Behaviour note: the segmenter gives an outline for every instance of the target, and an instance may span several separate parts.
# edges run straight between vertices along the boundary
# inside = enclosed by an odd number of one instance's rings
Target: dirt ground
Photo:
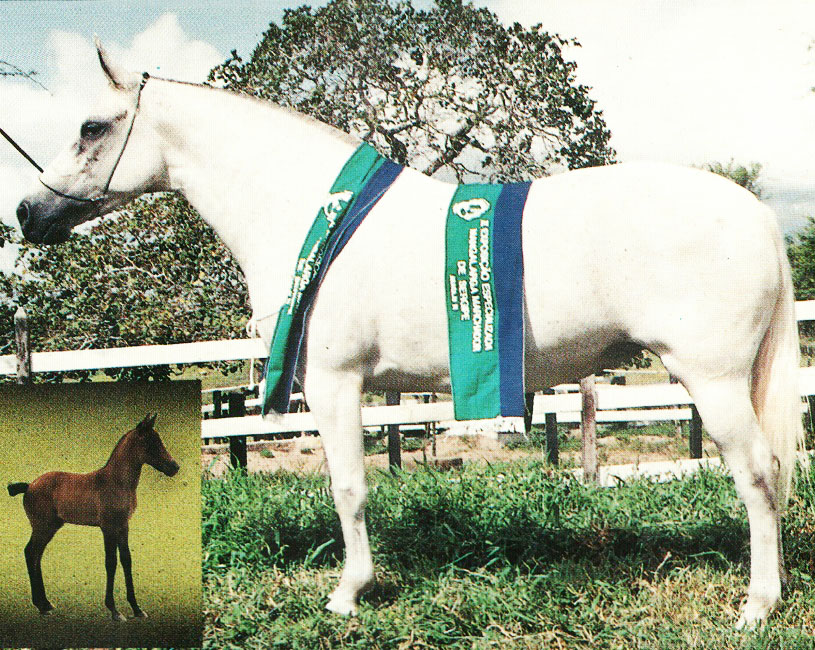
[[[458,463],[510,461],[533,457],[541,458],[544,452],[540,449],[514,448],[484,436],[457,436],[441,434],[436,437],[435,456],[430,441],[426,442],[425,448],[414,451],[402,451],[402,468],[410,469],[421,463],[441,463],[443,467]],[[250,442],[247,457],[249,472],[270,472],[281,470],[300,472],[327,472],[324,452],[319,436],[304,436],[287,440]],[[619,464],[687,458],[688,452],[679,439],[642,434],[624,442],[609,436],[598,439],[598,449],[601,464]],[[212,445],[202,448],[202,468],[216,476],[221,475],[229,464],[228,445]],[[370,467],[388,468],[388,453],[366,455],[366,465]],[[579,446],[577,451],[561,449],[560,460],[566,466],[580,464]],[[716,447],[705,437],[703,448],[704,456],[717,456]],[[579,432],[575,431],[569,437],[579,439]]]

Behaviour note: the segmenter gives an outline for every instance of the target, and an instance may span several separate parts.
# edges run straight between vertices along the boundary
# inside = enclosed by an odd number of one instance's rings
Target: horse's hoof
[[[41,606],[37,605],[40,614],[44,616],[49,615],[54,611],[55,607],[49,603],[51,602],[47,602]]]
[[[327,610],[340,615],[347,616],[355,615],[357,612],[357,606],[354,600],[346,598],[336,595],[332,595],[329,600],[326,606]]]
[[[764,622],[777,605],[780,599],[765,598],[757,597],[748,597],[747,601],[742,608],[740,617],[736,625],[736,629],[754,629]]]
[[[117,611],[113,611],[115,612],[112,612],[112,620],[120,622],[127,621],[126,617]]]
[[[139,618],[148,618],[147,614],[142,610],[139,608],[135,608],[133,609],[134,617]]]

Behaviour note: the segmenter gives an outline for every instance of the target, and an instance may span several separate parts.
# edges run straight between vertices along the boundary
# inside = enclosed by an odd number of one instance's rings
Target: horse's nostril
[[[22,201],[19,205],[16,211],[16,214],[21,227],[24,226],[29,217],[29,207],[26,201]]]

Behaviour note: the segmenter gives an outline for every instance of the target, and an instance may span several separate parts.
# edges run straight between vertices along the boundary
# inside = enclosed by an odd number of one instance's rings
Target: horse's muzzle
[[[17,208],[16,213],[19,223],[22,229],[26,229],[25,228],[30,216],[29,205],[26,201],[22,201]]]
[[[50,211],[43,209],[42,205],[24,199],[17,207],[16,214],[24,237],[33,244],[52,244],[63,243],[70,237],[72,225],[87,220],[86,214],[89,210],[87,207],[68,203]]]
[[[161,471],[166,475],[170,477],[174,476],[178,473],[180,466],[175,460],[171,461],[161,468],[160,472]]]

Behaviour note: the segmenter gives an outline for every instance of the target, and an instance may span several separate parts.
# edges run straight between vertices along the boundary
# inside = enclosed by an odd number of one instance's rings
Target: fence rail
[[[260,338],[121,348],[49,352],[35,352],[31,354],[31,372],[57,372],[156,365],[192,364],[222,361],[265,358],[267,351]],[[597,386],[596,417],[598,422],[674,420],[694,420],[693,402],[686,390],[680,384],[660,384],[636,386],[613,386],[601,384]],[[202,420],[202,438],[241,437],[315,430],[314,420],[309,412],[287,414],[265,421],[259,416]],[[362,411],[363,427],[378,427],[452,422],[454,418],[452,402],[420,403],[407,402],[390,406],[364,407]],[[533,397],[532,424],[548,422],[546,414],[555,414],[560,422],[581,422],[581,393],[558,392]],[[815,394],[815,366],[800,369],[800,394],[809,397],[811,405]],[[796,316],[798,321],[815,320],[815,300],[796,302]],[[0,375],[19,375],[17,355],[0,356]]]

